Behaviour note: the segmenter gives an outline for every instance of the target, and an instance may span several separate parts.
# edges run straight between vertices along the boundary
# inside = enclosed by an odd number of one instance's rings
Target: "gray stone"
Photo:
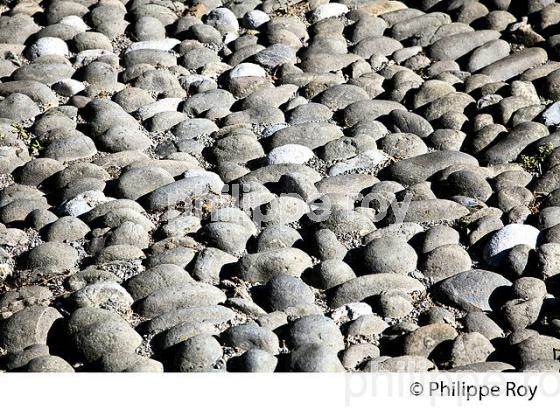
[[[404,275],[387,273],[379,273],[360,276],[350,280],[332,289],[332,291],[329,304],[333,307],[339,307],[347,303],[354,302],[358,302],[370,297],[378,295],[385,291],[392,290],[399,290],[407,293],[418,292],[423,292],[425,289],[423,285],[415,279]]]
[[[488,311],[492,310],[491,302],[497,295],[503,287],[511,286],[511,282],[506,279],[502,276],[496,273],[479,269],[462,272],[436,284],[432,291],[436,298],[457,306],[467,311]]]
[[[232,271],[238,259],[235,257],[219,249],[210,247],[206,247],[202,252],[198,254],[192,271],[192,276],[197,280],[208,283],[217,284],[224,275]]]
[[[194,282],[188,282],[182,284],[161,288],[153,292],[138,302],[137,310],[143,316],[150,318],[157,316],[175,309],[180,309],[201,306],[209,306],[224,302],[226,298],[224,293],[216,287],[207,284]]]
[[[260,349],[252,349],[243,353],[239,358],[235,365],[234,371],[257,373],[271,373],[275,371],[278,363],[278,359],[268,352]]]
[[[412,185],[416,183],[422,182],[438,172],[452,165],[478,165],[477,160],[473,157],[464,153],[456,151],[436,151],[393,163],[385,171],[390,179],[408,185]]]
[[[480,333],[489,340],[491,340],[504,337],[504,332],[496,322],[495,322],[483,312],[470,312],[465,316],[464,321],[465,329],[469,332],[473,332]]]
[[[133,168],[122,173],[117,182],[116,190],[121,197],[135,200],[144,195],[148,194],[161,187],[173,183],[174,179],[166,170],[155,167],[140,167],[136,168]]]
[[[455,339],[458,335],[457,331],[449,324],[430,324],[417,329],[405,337],[403,341],[403,350],[405,354],[410,355],[428,357],[439,344]]]
[[[316,344],[334,350],[336,353],[344,348],[344,344],[341,332],[335,322],[330,319],[320,315],[313,315],[309,316],[305,316],[295,321],[290,327],[288,333],[288,341],[290,345],[296,348],[310,344]]]
[[[536,47],[534,48],[526,48],[494,63],[487,66],[481,70],[482,74],[487,75],[496,81],[501,81],[508,80],[530,69],[546,62],[547,58],[547,54],[545,50]]]
[[[90,231],[89,226],[79,219],[71,216],[66,216],[58,219],[49,226],[46,235],[46,240],[50,242],[67,242],[76,241],[84,238]]]
[[[184,283],[189,283],[193,282],[193,278],[185,271],[176,265],[168,264],[169,265],[163,264],[151,269],[149,269],[131,278],[126,282],[125,286],[128,291],[135,301],[146,297],[157,290]]]
[[[516,348],[517,358],[522,366],[528,365],[528,364],[537,360],[556,360],[555,353],[560,347],[560,343],[558,339],[554,337],[541,335],[536,334],[522,341],[515,346]]]
[[[299,372],[330,372],[343,372],[344,368],[334,351],[324,346],[315,344],[308,344],[299,347],[293,351],[291,353],[288,359],[287,368],[288,371]]]
[[[28,257],[28,265],[30,269],[35,269],[43,271],[62,273],[75,270],[79,256],[77,251],[69,245],[56,242],[49,242],[37,246],[30,251]]]
[[[223,354],[221,346],[215,338],[209,335],[202,334],[191,337],[185,341],[177,345],[173,361],[173,367],[180,372],[206,372],[210,371]]]
[[[450,363],[452,367],[464,366],[486,361],[491,353],[495,352],[495,349],[488,339],[481,334],[476,332],[472,332],[459,335],[453,342],[450,355]]]
[[[313,304],[315,300],[315,296],[313,292],[301,279],[290,276],[276,276],[266,283],[262,291],[262,295],[263,301],[262,305],[270,311],[284,310],[288,307]]]
[[[178,202],[188,200],[194,197],[211,192],[220,193],[223,187],[223,182],[216,174],[205,171],[192,171],[186,173],[185,178],[168,184],[156,189],[148,195],[146,202],[148,209],[161,209],[175,206]]]
[[[31,98],[24,94],[14,93],[8,96],[0,102],[0,117],[9,119],[18,122],[32,119],[40,113],[39,108]]]
[[[33,359],[29,361],[26,367],[26,371],[35,373],[42,372],[65,373],[74,373],[74,368],[70,364],[60,357],[56,356],[50,356],[46,356],[38,357]]]
[[[238,269],[239,275],[242,279],[251,282],[264,282],[280,274],[298,277],[306,270],[312,266],[311,258],[307,254],[300,250],[295,248],[281,248],[283,249],[273,250],[243,256],[239,261]]]
[[[15,313],[6,319],[0,321],[0,347],[10,352],[20,351],[32,345],[41,344],[46,345],[49,334],[56,322],[63,318],[58,311],[52,307],[36,306],[30,306]]]
[[[364,264],[367,270],[371,273],[387,273],[406,274],[411,272],[416,269],[417,256],[413,248],[400,238],[390,237],[375,239],[368,243],[364,251]]]
[[[442,280],[464,271],[471,269],[472,263],[471,259],[467,251],[457,244],[451,244],[438,247],[424,254],[420,264],[419,269],[425,276],[430,278],[435,282]]]
[[[259,326],[255,324],[243,324],[231,327],[222,333],[221,337],[225,345],[242,350],[260,349],[273,354],[277,354],[279,347],[278,337],[270,330]]]

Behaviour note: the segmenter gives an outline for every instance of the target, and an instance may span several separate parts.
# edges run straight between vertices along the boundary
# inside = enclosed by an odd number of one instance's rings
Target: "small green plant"
[[[524,169],[528,172],[535,174],[542,174],[542,165],[548,156],[554,151],[555,147],[551,144],[543,144],[537,148],[537,152],[532,155],[521,155],[519,158],[519,162]]]
[[[469,225],[470,225],[472,221],[466,215],[465,217],[461,217],[457,222],[457,227],[460,229],[466,230]]]
[[[12,123],[11,125],[12,127],[16,132],[19,138],[27,143],[30,139],[30,135],[23,125],[18,123]]]
[[[33,155],[38,155],[45,147],[36,139],[35,139],[31,142],[30,146],[30,150]]]
[[[539,193],[533,192],[533,199],[529,205],[528,204],[528,209],[530,210],[532,214],[538,214],[540,211],[544,202],[546,195],[542,193]]]
[[[25,142],[28,147],[30,154],[37,156],[40,152],[44,150],[45,148],[40,141],[32,136],[25,128],[22,124],[16,123],[12,123],[11,126],[16,132],[19,139]]]

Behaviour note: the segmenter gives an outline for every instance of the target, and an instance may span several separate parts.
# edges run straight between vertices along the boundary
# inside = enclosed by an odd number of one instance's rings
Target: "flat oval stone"
[[[497,292],[502,288],[511,286],[511,282],[499,274],[489,271],[478,269],[463,272],[442,281],[435,285],[432,291],[433,295],[438,299],[457,306],[467,311],[492,311],[491,303],[493,298],[498,296]]]
[[[217,288],[211,285],[202,283],[192,282],[159,289],[138,302],[136,308],[140,315],[151,318],[173,310],[202,306],[209,306],[216,305],[226,300],[225,294]]]
[[[378,295],[385,291],[392,290],[399,290],[408,293],[425,291],[425,287],[417,280],[413,278],[398,274],[382,273],[361,276],[350,280],[338,286],[333,289],[329,301],[329,306],[336,308],[348,303],[355,302],[359,302],[369,297]]]
[[[412,185],[424,181],[436,173],[452,165],[478,165],[477,159],[470,155],[459,151],[435,151],[393,163],[384,170],[389,179],[399,182],[405,185]]]
[[[299,277],[304,271],[312,266],[311,258],[304,252],[295,248],[283,248],[280,249],[261,252],[254,254],[245,255],[239,261],[238,270],[241,278],[250,282],[264,282],[278,275],[286,275]]]
[[[405,337],[403,343],[403,350],[405,354],[410,355],[421,356],[428,357],[438,345],[446,341],[454,340],[458,334],[456,330],[449,324],[441,324],[432,324],[420,327]]]
[[[494,63],[481,70],[480,73],[488,76],[497,81],[503,81],[508,80],[528,70],[546,62],[548,57],[546,51],[541,48],[535,48],[526,48]]]

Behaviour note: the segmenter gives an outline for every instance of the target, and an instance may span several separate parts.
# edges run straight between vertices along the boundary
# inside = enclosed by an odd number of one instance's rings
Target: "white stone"
[[[377,72],[386,67],[389,61],[386,57],[380,54],[374,53],[370,59],[369,61],[373,71]]]
[[[269,21],[270,21],[270,17],[264,12],[260,10],[251,10],[245,14],[244,18],[244,22],[247,28],[252,29],[256,29]]]
[[[51,55],[56,55],[65,56],[69,54],[68,46],[65,41],[59,38],[53,37],[42,37],[35,42],[29,49],[29,57],[33,60],[42,56]]]
[[[150,40],[138,42],[131,44],[127,49],[125,53],[137,50],[150,49],[154,50],[169,51],[173,49],[177,45],[181,43],[181,41],[177,39],[171,38],[164,38],[166,39]]]
[[[232,11],[226,8],[214,8],[208,15],[205,23],[211,26],[216,28],[222,32],[230,32],[232,31],[237,32],[239,29],[239,24],[235,15]]]
[[[484,250],[484,259],[493,266],[499,266],[507,252],[505,252],[517,245],[527,245],[534,249],[537,245],[537,240],[539,233],[538,229],[530,225],[520,224],[509,224],[492,235],[490,239],[487,243]]]
[[[146,105],[137,110],[136,115],[142,122],[150,118],[159,113],[173,111],[177,111],[179,104],[182,102],[182,98],[165,98]]]
[[[389,160],[388,156],[380,150],[368,150],[350,159],[338,163],[331,167],[328,172],[329,176],[334,176],[357,170],[371,169],[379,166]]]
[[[288,110],[292,110],[302,105],[308,104],[308,101],[305,97],[301,96],[297,96],[290,100],[287,107]],[[294,125],[294,123],[292,120],[291,124]],[[302,121],[300,122],[304,122],[306,121]]]
[[[266,73],[264,69],[260,66],[252,63],[241,63],[233,68],[230,72],[230,78],[249,77],[266,77]]]
[[[187,76],[181,77],[179,80],[182,86],[185,90],[189,90],[192,87],[200,87],[204,85],[210,88],[217,88],[217,85],[214,80],[206,76],[198,74],[193,74]]]
[[[279,124],[275,124],[268,126],[262,130],[261,134],[263,138],[267,138],[271,136],[276,132],[280,130],[288,127],[288,124],[281,123]]]
[[[77,291],[72,296],[77,306],[84,307],[98,307],[106,305],[110,305],[125,310],[131,306],[134,301],[128,292],[121,286],[116,283],[108,282],[99,282],[88,285]]]
[[[102,203],[111,201],[116,199],[110,197],[106,197],[103,192],[99,191],[95,191],[86,191],[78,195],[72,199],[62,204],[61,208],[64,214],[76,217],[83,214],[87,213],[98,205]]]
[[[189,75],[183,76],[180,79],[182,86],[188,88],[189,86],[201,84],[205,82],[206,81],[211,80],[207,77],[199,74],[193,74]]]
[[[197,183],[197,185],[201,186],[204,184],[208,187],[210,192],[220,192],[223,187],[224,187],[224,183],[218,174],[206,170],[201,168],[196,168],[186,171],[183,175],[184,179],[191,179]]]
[[[355,302],[346,304],[338,308],[331,312],[331,318],[338,324],[354,320],[362,316],[369,315],[373,314],[371,306],[366,303],[362,302]]]
[[[297,144],[287,144],[275,148],[270,151],[267,157],[269,164],[302,164],[310,160],[314,155],[312,150],[305,146]]]
[[[482,110],[483,108],[491,106],[499,103],[503,98],[503,97],[497,94],[489,94],[482,97],[476,102],[477,108],[478,110]]]
[[[27,244],[29,240],[26,233],[20,229],[14,228],[6,228],[4,229],[0,229],[0,246],[5,247],[3,246],[15,247],[15,246]]]
[[[225,34],[223,40],[224,44],[228,44],[234,41],[239,38],[239,35],[237,33],[229,32]]]
[[[13,271],[13,269],[11,265],[7,263],[0,263],[0,280],[5,280],[10,276],[12,275]]]
[[[73,28],[79,32],[85,32],[90,28],[81,18],[77,16],[71,15],[72,16],[67,16],[62,18],[58,23],[63,24],[69,26]]]
[[[312,21],[317,22],[328,18],[339,17],[349,12],[349,10],[347,6],[343,4],[337,3],[330,3],[324,4],[319,6],[313,10],[311,15]]]
[[[67,97],[71,97],[81,92],[86,88],[84,84],[80,81],[73,79],[64,79],[52,85],[52,89],[59,95]]]
[[[555,126],[560,124],[560,102],[555,102],[546,109],[542,115],[544,122],[546,126]]]

